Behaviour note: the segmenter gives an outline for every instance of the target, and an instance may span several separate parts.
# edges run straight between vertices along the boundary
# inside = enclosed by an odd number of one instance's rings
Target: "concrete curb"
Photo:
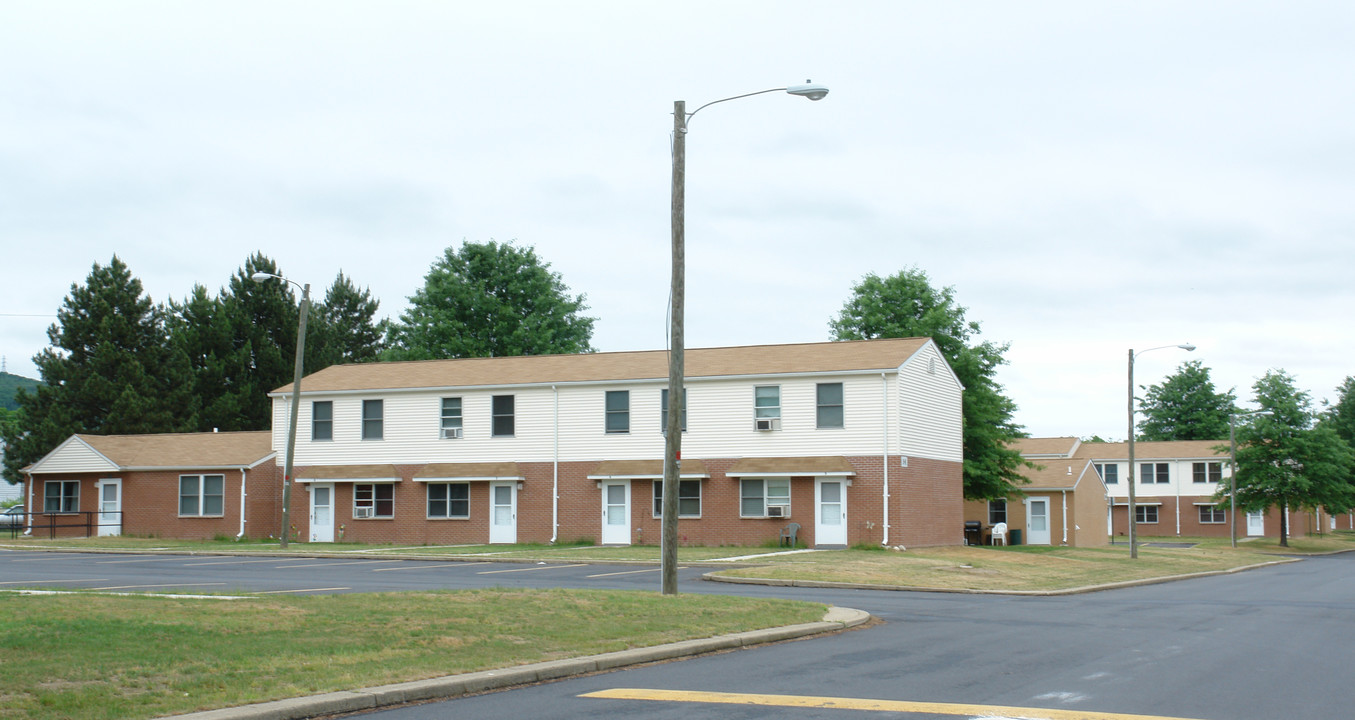
[[[1230,574],[1275,565],[1301,561],[1303,558],[1288,558],[1222,570],[1140,579],[1057,590],[995,590],[853,583],[822,581],[753,578],[715,575],[715,571],[702,575],[703,580],[724,583],[791,587],[943,593],[1024,596],[1041,597],[1073,595],[1115,589],[1165,583],[1188,579]]]
[[[576,658],[387,685],[172,716],[179,720],[300,720],[322,715],[367,710],[413,702],[450,698],[468,694],[610,670],[641,664],[676,659],[840,631],[862,625],[870,619],[868,612],[831,606],[822,621],[746,632]]]

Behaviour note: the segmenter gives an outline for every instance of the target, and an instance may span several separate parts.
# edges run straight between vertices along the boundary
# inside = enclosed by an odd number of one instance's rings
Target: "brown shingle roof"
[[[618,460],[602,461],[589,473],[589,477],[640,478],[662,478],[664,474],[664,464],[661,460]],[[680,477],[709,477],[704,462],[696,459],[681,459]]]
[[[855,475],[855,469],[845,457],[837,456],[819,457],[757,458],[744,458],[739,460],[724,474],[728,477],[739,477],[749,475]]]
[[[1227,439],[1217,441],[1193,441],[1135,442],[1135,460],[1166,459],[1213,458],[1227,456]],[[1083,443],[1076,454],[1078,458],[1117,460],[1128,459],[1128,443]],[[1215,449],[1219,447],[1225,447],[1224,451]]]
[[[1011,441],[1010,445],[1024,455],[1069,455],[1079,440],[1074,437],[1057,437],[1053,438],[1019,438]]]
[[[1064,458],[1042,459],[1034,461],[1040,467],[1034,468],[1021,468],[1021,475],[1030,480],[1029,485],[1019,486],[1023,490],[1051,489],[1055,490],[1064,489],[1072,490],[1081,478],[1089,476],[1094,483],[1096,481],[1095,470],[1087,467],[1089,461],[1084,458],[1071,459]]]
[[[371,363],[332,366],[304,378],[302,392],[335,392],[374,389],[404,389],[611,381],[656,380],[668,377],[668,352],[650,351]],[[685,376],[689,378],[766,374],[896,369],[928,342],[927,338],[900,338],[862,341],[688,349],[685,354]],[[290,392],[290,383],[273,392]]]
[[[265,431],[252,432],[192,433],[105,436],[80,434],[76,436],[120,467],[126,469],[175,468],[219,468],[252,466],[272,453],[270,432]]]

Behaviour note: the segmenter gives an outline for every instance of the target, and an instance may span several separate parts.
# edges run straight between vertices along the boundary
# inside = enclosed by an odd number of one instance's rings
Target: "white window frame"
[[[630,434],[630,394],[628,390],[609,390],[604,392],[604,434]],[[617,427],[612,427],[615,421]]]
[[[666,434],[667,426],[669,388],[664,388],[660,390],[660,418],[659,425],[661,434]],[[680,431],[685,433],[687,430],[688,404],[688,388],[684,387],[682,392],[684,401],[680,411]]]
[[[225,499],[225,474],[186,474],[179,476],[179,490],[178,517],[224,517]],[[212,479],[219,483],[220,493],[209,493],[207,489],[208,479]],[[196,484],[196,490],[190,494],[185,494],[184,487],[185,480],[193,479]],[[185,498],[192,498],[197,509],[193,512],[184,512],[184,502]],[[208,512],[208,498],[215,499],[220,508],[219,512]]]
[[[754,387],[754,418],[778,420],[781,418],[781,387],[777,385],[759,385]],[[766,398],[774,400],[774,404],[765,403]],[[771,397],[773,391],[775,396]]]
[[[1136,524],[1158,524],[1160,519],[1159,506],[1153,505],[1135,504]]]
[[[79,512],[80,502],[80,480],[53,480],[44,482],[44,491],[43,514],[74,514]],[[59,486],[58,495],[53,498],[49,490],[54,485]],[[49,504],[53,499],[57,501],[58,510],[49,509]],[[67,493],[67,487],[74,487],[74,493]]]
[[[988,513],[989,525],[995,525],[1001,522],[1007,522],[1008,509],[1008,504],[1006,499],[995,499],[988,502]],[[1000,520],[998,518],[1000,512]]]
[[[1170,484],[1170,463],[1140,463],[1140,475],[1139,480],[1140,484]],[[1149,474],[1145,472],[1145,468],[1153,468],[1152,479],[1149,479]]]
[[[1227,520],[1227,511],[1218,505],[1198,505],[1198,519],[1200,524],[1205,525],[1224,524]],[[1210,514],[1210,519],[1206,519],[1206,513]]]
[[[816,410],[816,428],[821,429],[845,429],[845,385],[841,382],[833,383],[817,383],[815,388]],[[836,403],[825,403],[822,395],[823,389],[835,386],[837,389],[838,395]],[[824,419],[824,413],[833,409],[837,410],[837,424],[825,424]]]
[[[515,437],[515,420],[516,408],[515,395],[510,394],[506,395],[491,395],[491,437]],[[506,421],[508,432],[500,432],[500,421]],[[507,412],[501,412],[500,401],[507,401]]]
[[[359,508],[370,508],[372,513],[360,519],[390,519],[394,517],[395,499],[394,483],[387,482],[383,483],[354,483],[353,488],[353,519],[359,519]],[[380,487],[390,488],[390,501],[391,509],[390,514],[378,514],[379,503],[384,502],[383,498],[378,498],[376,490]],[[365,493],[368,497],[359,497]]]
[[[464,520],[470,518],[470,482],[440,482],[438,483],[428,483],[426,491],[426,518],[433,520]],[[451,494],[453,486],[460,488],[464,488],[465,496],[464,500],[458,498],[454,499]],[[433,502],[440,502],[445,504],[445,514],[439,515],[433,513]],[[465,503],[465,514],[453,514],[453,503]],[[445,496],[436,500],[432,497],[436,488],[441,489]]]
[[[1118,463],[1100,463],[1093,466],[1105,484],[1118,484]],[[1114,472],[1107,473],[1107,469]],[[1107,477],[1112,474],[1114,477]]]
[[[313,401],[311,415],[312,433],[311,440],[314,442],[326,442],[333,441],[333,401]],[[322,406],[327,409],[327,417],[321,419],[317,410]],[[318,430],[323,426],[326,430],[326,437],[320,437]]]
[[[785,516],[790,517],[791,511],[790,478],[740,478],[740,496],[739,509],[741,518],[768,518],[767,505],[783,505],[787,508]],[[745,512],[745,502],[757,501],[760,506],[758,514],[749,514]],[[770,500],[781,500],[783,497],[785,502],[773,502]],[[775,493],[770,492],[774,489]]]
[[[440,404],[439,437],[444,438],[464,432],[463,424],[464,420],[464,406],[463,399],[459,396],[441,397]],[[448,410],[450,401],[455,401],[454,412]],[[448,430],[455,430],[459,432],[449,434]]]
[[[1200,484],[1211,483],[1217,483],[1222,481],[1222,469],[1223,465],[1222,461],[1196,461],[1192,463],[1192,482]],[[1202,474],[1205,479],[1200,479]]]
[[[361,439],[365,441],[379,441],[384,439],[384,399],[364,399],[361,405]],[[369,408],[374,408],[378,411],[373,415],[369,413]],[[371,427],[375,429],[374,433],[370,432]]]
[[[701,517],[702,483],[701,479],[679,479],[678,517],[698,519]],[[662,480],[654,480],[652,484],[653,504],[653,518],[662,519]],[[695,504],[695,512],[684,512],[684,501],[689,508],[693,500]],[[695,495],[691,494],[691,489],[695,487]]]

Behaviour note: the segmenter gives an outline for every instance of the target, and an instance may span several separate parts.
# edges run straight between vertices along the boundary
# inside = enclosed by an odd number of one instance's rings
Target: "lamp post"
[[[303,371],[304,346],[309,305],[309,283],[303,285],[282,276],[265,272],[256,272],[250,277],[257,282],[263,282],[269,279],[276,279],[293,284],[302,289],[302,299],[300,304],[295,359],[293,387],[291,395],[290,419],[283,477],[280,545],[282,549],[287,549],[289,541],[291,488],[293,477],[295,448],[299,410],[299,396]]]
[[[1237,548],[1236,519],[1236,480],[1237,472],[1235,426],[1237,417],[1258,416],[1269,416],[1275,414],[1270,410],[1259,410],[1250,412],[1230,414],[1230,484],[1229,495],[1230,517],[1230,532],[1231,544],[1232,548]]]
[[[669,403],[666,421],[661,530],[661,575],[662,595],[677,594],[677,511],[681,445],[681,414],[685,407],[683,388],[684,360],[685,242],[685,142],[689,120],[701,110],[711,105],[761,94],[782,91],[816,101],[828,95],[828,88],[808,81],[802,85],[774,88],[725,98],[707,103],[687,114],[685,101],[674,101],[672,150],[671,203],[671,307],[669,373]]]
[[[1137,546],[1136,498],[1135,483],[1135,440],[1134,365],[1137,356],[1155,350],[1177,347],[1192,353],[1197,347],[1186,342],[1186,344],[1161,346],[1147,349],[1137,353],[1131,348],[1128,352],[1128,460],[1129,467],[1128,478],[1128,504],[1127,509],[1131,560],[1138,558]]]

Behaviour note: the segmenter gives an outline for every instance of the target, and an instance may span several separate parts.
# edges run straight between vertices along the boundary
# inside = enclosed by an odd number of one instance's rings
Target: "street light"
[[[1237,465],[1236,457],[1235,422],[1237,417],[1258,416],[1269,416],[1275,414],[1267,409],[1242,413],[1230,414],[1230,463],[1231,467],[1229,503],[1230,507],[1230,528],[1231,546],[1237,548],[1236,519],[1236,487]]]
[[[669,403],[666,421],[661,531],[661,575],[662,595],[677,594],[677,511],[681,445],[681,413],[685,406],[683,390],[684,356],[685,230],[685,139],[688,129],[688,121],[700,110],[715,104],[766,93],[782,91],[816,101],[828,95],[828,88],[807,80],[805,84],[774,88],[725,98],[704,104],[691,113],[685,111],[685,101],[675,101],[672,149],[671,212],[671,314],[669,370]]]
[[[1135,438],[1134,365],[1136,357],[1150,351],[1171,348],[1179,348],[1192,353],[1197,347],[1192,344],[1185,344],[1160,346],[1141,351],[1137,355],[1131,347],[1128,352],[1128,462],[1129,466],[1128,479],[1128,522],[1131,559],[1137,559],[1137,533],[1135,489]]]
[[[280,544],[282,549],[287,549],[289,540],[291,487],[294,465],[294,456],[299,409],[299,396],[303,371],[304,346],[309,305],[309,283],[303,285],[282,276],[265,272],[256,272],[251,276],[254,281],[259,282],[275,279],[290,283],[302,289],[297,336],[293,388],[291,396],[290,421],[286,451],[283,482]]]

